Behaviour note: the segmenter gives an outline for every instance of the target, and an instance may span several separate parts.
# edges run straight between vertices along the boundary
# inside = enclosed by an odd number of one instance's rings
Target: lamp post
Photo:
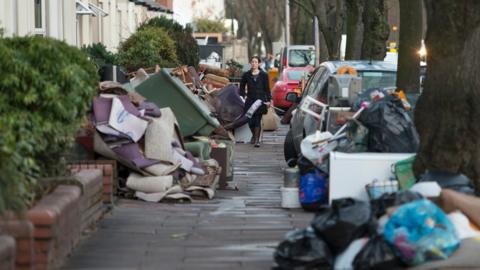
[[[285,26],[286,30],[285,32],[286,34],[285,40],[285,44],[286,46],[290,45],[290,15],[289,0],[285,0],[285,7],[286,23],[285,21],[286,28]]]

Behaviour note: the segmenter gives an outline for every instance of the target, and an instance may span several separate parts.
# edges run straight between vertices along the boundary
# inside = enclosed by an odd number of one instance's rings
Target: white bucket
[[[301,206],[299,200],[299,188],[283,187],[281,189],[282,198],[281,205],[282,208],[300,208]]]

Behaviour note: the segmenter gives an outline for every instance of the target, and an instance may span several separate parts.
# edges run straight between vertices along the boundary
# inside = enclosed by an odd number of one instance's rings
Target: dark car
[[[396,83],[396,72],[397,66],[391,63],[380,61],[329,61],[321,64],[316,68],[310,77],[303,92],[302,96],[297,98],[300,107],[308,96],[325,103],[327,98],[328,80],[330,76],[336,74],[338,69],[344,66],[348,66],[356,70],[358,76],[362,77],[362,83],[361,87],[362,91],[367,89],[376,88],[384,88],[395,87]],[[317,129],[319,125],[318,120],[312,116],[298,109],[294,111],[290,124],[290,129],[287,134],[284,145],[284,152],[286,161],[290,165],[294,165],[300,151],[300,145],[302,140],[307,136],[314,133]]]

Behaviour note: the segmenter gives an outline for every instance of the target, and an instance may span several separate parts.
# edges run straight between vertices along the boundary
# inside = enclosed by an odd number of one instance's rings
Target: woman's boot
[[[250,128],[252,135],[250,142],[250,144],[255,144],[255,128],[250,127]]]
[[[254,147],[260,147],[260,141],[261,129],[260,127],[256,127],[254,130],[255,143]]]

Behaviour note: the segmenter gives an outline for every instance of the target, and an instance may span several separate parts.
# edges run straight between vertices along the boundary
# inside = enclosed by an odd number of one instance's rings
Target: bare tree
[[[314,40],[313,17],[309,14],[301,7],[293,3],[290,10],[291,14],[291,18],[295,18],[291,22],[291,39],[294,44],[314,44]]]
[[[401,89],[407,92],[419,92],[419,82],[420,72],[419,57],[416,51],[420,48],[422,35],[422,2],[415,0],[404,0],[400,1],[400,28],[399,49],[397,75],[397,88]]]
[[[320,54],[320,61],[331,60],[338,60],[340,57],[340,45],[345,17],[345,6],[343,0],[290,0],[294,3],[302,8],[312,17],[316,16],[319,21],[319,27],[321,34],[321,45],[324,45],[324,49],[321,47]]]
[[[249,12],[246,12],[247,6],[245,1],[235,0],[231,3],[233,5],[232,12],[232,16],[238,21],[239,27],[237,35],[237,38],[246,38],[248,42],[248,52],[250,56],[256,53],[256,47],[258,37],[257,36],[258,29],[258,25],[256,25],[257,21],[253,19],[253,14]]]
[[[345,56],[345,60],[354,60],[361,59],[362,48],[364,28],[363,25],[362,16],[364,8],[364,0],[346,0],[347,24],[346,28],[347,40]]]
[[[238,21],[240,30],[239,37],[246,37],[249,42],[249,55],[260,54],[262,45],[265,46],[267,53],[272,53],[272,43],[280,38],[282,31],[282,17],[279,13],[281,10],[275,0],[264,0],[260,1],[248,0],[233,0],[231,4],[233,5],[233,17]],[[258,33],[262,33],[259,37]]]
[[[267,53],[272,53],[273,50],[272,47],[273,42],[279,39],[281,35],[282,31],[281,24],[279,18],[275,13],[278,10],[275,6],[275,0],[265,0],[261,1],[251,0],[242,0],[245,1],[248,8],[248,11],[252,13],[253,15],[251,19],[256,20],[256,24],[258,27],[258,31],[261,32],[261,36]]]
[[[366,0],[363,13],[364,32],[362,48],[362,59],[378,60],[382,60],[385,58],[386,50],[386,44],[389,34],[389,26],[387,20],[387,8],[384,0]]]
[[[415,114],[415,123],[421,139],[420,148],[414,166],[416,174],[426,170],[439,170],[465,174],[473,180],[478,192],[480,185],[480,123],[480,77],[480,1],[470,0],[461,1],[441,0],[426,0],[427,18],[428,27],[426,37],[426,45],[428,49],[428,65],[424,90],[417,103]]]

